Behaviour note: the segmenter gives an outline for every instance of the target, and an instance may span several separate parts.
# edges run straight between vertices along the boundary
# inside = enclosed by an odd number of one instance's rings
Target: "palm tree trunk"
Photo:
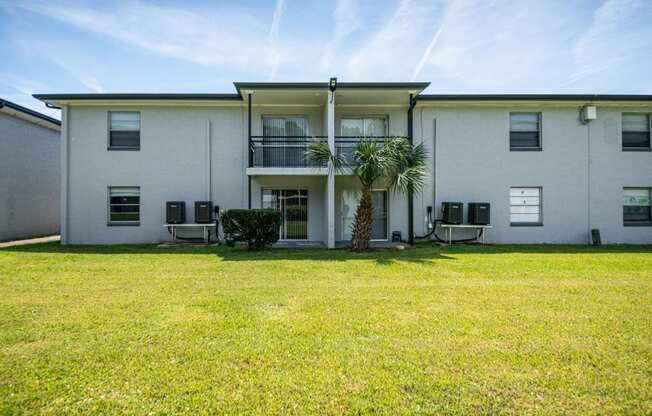
[[[352,250],[358,252],[365,251],[369,248],[369,244],[372,228],[372,207],[371,188],[363,186],[360,201],[357,207],[354,222],[352,237]]]

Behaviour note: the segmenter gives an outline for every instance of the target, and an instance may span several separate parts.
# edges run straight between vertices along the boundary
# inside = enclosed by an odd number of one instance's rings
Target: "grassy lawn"
[[[252,253],[230,248],[157,248],[153,246],[63,247],[55,243],[0,249],[0,414],[212,414],[217,413],[278,414],[652,414],[652,247],[602,247],[597,249],[570,246],[422,247],[401,252],[385,251],[359,255],[343,251],[268,251]]]

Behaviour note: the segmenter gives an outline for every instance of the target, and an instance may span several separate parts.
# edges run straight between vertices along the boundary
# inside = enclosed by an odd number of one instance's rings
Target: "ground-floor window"
[[[388,194],[387,190],[372,190],[372,200],[373,218],[371,240],[388,240]],[[356,190],[344,190],[342,193],[342,236],[343,240],[350,240],[352,236],[352,230],[355,217],[355,213],[360,197],[360,191]]]
[[[279,238],[282,240],[308,240],[308,191],[304,189],[262,189],[262,208],[278,210],[282,215],[283,219],[282,224],[279,230]]]
[[[140,187],[131,187],[113,186],[108,188],[108,225],[139,225],[140,217]]]
[[[512,226],[531,225],[542,225],[542,187],[512,187],[510,190],[510,223]]]
[[[634,225],[649,224],[652,222],[651,203],[651,188],[623,188],[623,219],[625,225]]]

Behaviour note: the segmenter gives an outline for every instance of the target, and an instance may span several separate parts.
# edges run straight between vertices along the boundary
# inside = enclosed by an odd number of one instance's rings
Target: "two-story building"
[[[650,196],[652,185],[652,153],[650,143],[652,96],[629,95],[423,95],[426,83],[235,83],[236,94],[49,94],[34,97],[62,109],[61,242],[73,244],[146,243],[170,240],[165,224],[165,201],[187,201],[188,221],[193,222],[192,201],[211,201],[222,209],[267,207],[280,210],[285,218],[280,233],[281,240],[319,242],[330,248],[349,239],[360,185],[350,172],[338,172],[310,164],[303,155],[311,140],[327,140],[333,151],[348,157],[356,141],[365,136],[382,142],[389,137],[404,136],[414,144],[423,143],[428,152],[429,175],[423,190],[409,198],[378,182],[373,194],[374,213],[373,240],[386,241],[397,230],[405,240],[428,233],[429,207],[437,218],[443,201],[490,202],[492,228],[485,238],[492,243],[588,243],[591,229],[599,229],[604,243],[652,243]],[[463,229],[455,237],[465,237]]]

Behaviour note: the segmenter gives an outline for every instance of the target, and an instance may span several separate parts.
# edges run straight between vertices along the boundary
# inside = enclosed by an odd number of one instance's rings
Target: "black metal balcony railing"
[[[315,140],[326,140],[328,137],[320,136],[252,136],[250,140],[250,167],[314,167],[315,165],[306,158],[306,152],[310,143]]]
[[[315,140],[327,140],[327,136],[252,136],[249,143],[249,167],[316,167],[316,165],[308,160],[305,155],[310,143]],[[385,136],[335,136],[335,146],[336,154],[343,157],[348,163],[352,162],[353,155],[357,142],[364,138],[374,140],[382,144],[391,137]]]

